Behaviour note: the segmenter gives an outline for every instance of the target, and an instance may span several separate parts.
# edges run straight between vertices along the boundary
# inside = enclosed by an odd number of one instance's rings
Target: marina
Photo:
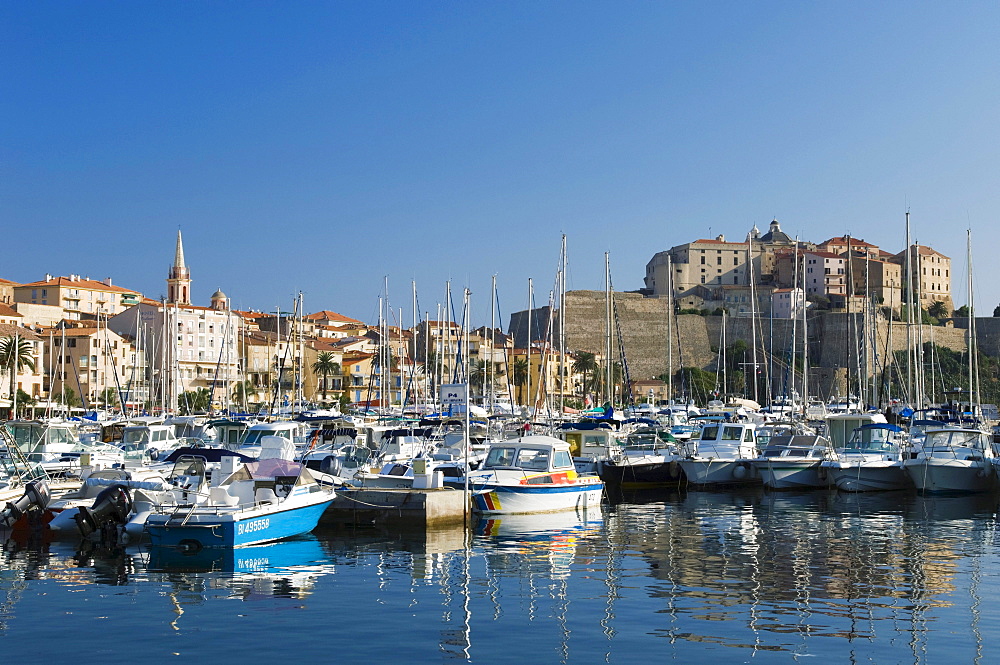
[[[950,662],[990,663],[1000,649],[990,616],[997,612],[1000,556],[995,496],[923,497],[911,492],[849,494],[830,491],[794,493],[738,488],[727,491],[648,492],[568,520],[545,515],[483,518],[468,535],[463,528],[403,530],[322,525],[312,534],[268,545],[190,553],[135,544],[122,548],[82,549],[71,543],[7,540],[0,554],[0,642],[8,659],[59,658],[86,639],[87,647],[73,654],[78,663],[103,662],[111,653],[141,653],[147,661],[229,659],[235,647],[261,661],[287,657],[291,648],[297,659],[328,658],[334,639],[338,658],[351,661],[396,659],[402,647],[409,662],[634,662],[651,654],[672,660],[791,663],[806,657],[828,662],[931,663]],[[37,640],[38,625],[53,626],[52,638]]]

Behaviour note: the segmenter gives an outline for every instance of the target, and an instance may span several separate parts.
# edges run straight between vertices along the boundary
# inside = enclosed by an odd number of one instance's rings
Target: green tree
[[[102,391],[98,397],[99,401],[107,408],[117,408],[121,409],[121,406],[118,391],[112,387],[107,387]]]
[[[513,361],[511,372],[511,380],[518,389],[517,393],[518,397],[518,403],[523,405],[523,392],[522,387],[527,383],[529,372],[529,367],[527,359],[523,358],[518,358]]]
[[[1000,305],[998,305],[993,311],[993,317],[1000,317]]]
[[[18,409],[22,416],[29,414],[29,408],[37,404],[37,400],[23,390],[19,388],[17,390],[17,400]]]
[[[927,312],[932,318],[938,319],[947,318],[949,311],[944,301],[936,300],[927,308]]]
[[[593,378],[598,369],[598,363],[596,358],[596,354],[584,351],[578,351],[571,370],[575,373],[581,374],[583,378],[582,391],[584,397],[586,396],[593,380]]]
[[[9,376],[9,395],[15,395],[17,388],[17,376],[26,368],[33,372],[36,368],[32,352],[32,343],[22,337],[14,335],[0,339],[0,366]]]
[[[249,379],[236,383],[231,394],[234,402],[245,407],[248,406],[250,397],[256,397],[259,393],[257,387]]]
[[[188,415],[200,412],[207,412],[211,405],[211,392],[208,388],[202,387],[195,390],[182,393],[179,397],[179,410],[182,415]]]
[[[689,394],[697,399],[705,399],[715,391],[716,377],[714,373],[695,367],[685,367],[678,371],[675,379]]]
[[[955,317],[960,318],[968,318],[970,313],[968,305],[963,305],[954,312]]]
[[[469,381],[472,386],[484,387],[484,394],[497,383],[497,377],[503,374],[503,370],[499,365],[488,360],[473,358],[469,364]]]
[[[323,351],[318,354],[316,360],[312,365],[312,369],[315,374],[319,374],[322,378],[322,398],[324,402],[327,400],[327,377],[330,375],[338,375],[342,372],[340,364],[336,362],[334,354],[330,352]]]
[[[74,390],[68,386],[64,386],[60,392],[60,396],[63,402],[67,407],[72,408],[80,406],[82,402]]]

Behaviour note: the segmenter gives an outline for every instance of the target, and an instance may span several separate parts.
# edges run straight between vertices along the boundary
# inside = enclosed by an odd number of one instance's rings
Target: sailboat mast
[[[907,388],[909,401],[913,402],[913,384],[914,354],[912,333],[913,319],[913,289],[912,256],[910,233],[909,210],[905,215],[905,237],[906,255],[905,260],[906,282],[905,288],[906,292],[905,305],[907,314],[906,325],[907,371]]]
[[[532,388],[531,373],[531,361],[533,310],[533,280],[529,276],[528,281],[528,292],[527,296],[528,300],[527,331],[527,348],[526,352],[527,362],[527,376],[526,380],[527,388],[527,397],[529,401],[530,407],[528,411],[529,419],[533,418],[534,403],[530,401],[532,398],[531,386]]]
[[[609,252],[605,252],[605,268],[606,314],[605,323],[606,327],[605,342],[605,391],[606,403],[613,403],[611,384],[612,380],[611,360],[612,358],[612,334],[611,323],[612,315],[610,271]]]
[[[667,395],[668,405],[672,404],[673,398],[672,376],[673,372],[672,358],[673,352],[672,333],[672,329],[674,310],[673,303],[672,254],[667,254],[667,290],[668,294],[667,305],[667,367],[668,371],[667,384]]]

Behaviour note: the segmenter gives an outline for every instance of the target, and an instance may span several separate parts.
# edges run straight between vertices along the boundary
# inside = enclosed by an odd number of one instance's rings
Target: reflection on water
[[[725,492],[681,492],[626,495],[603,511],[482,519],[468,535],[461,529],[408,532],[369,528],[323,528],[309,537],[229,552],[202,551],[196,554],[142,548],[95,550],[64,544],[7,540],[0,556],[0,639],[10,655],[17,655],[19,628],[80,598],[88,600],[81,624],[112,615],[104,588],[113,587],[142,603],[116,619],[141,632],[153,653],[213,652],[204,635],[214,617],[240,617],[260,657],[281,652],[264,637],[275,622],[274,610],[296,609],[296,619],[281,624],[282,636],[296,640],[302,655],[326,653],[312,631],[335,616],[349,627],[350,638],[338,642],[337,653],[346,659],[379,658],[368,650],[390,633],[414,662],[485,660],[495,661],[628,662],[654,653],[673,658],[747,658],[787,660],[804,656],[843,660],[926,663],[947,657],[960,662],[985,662],[996,637],[983,630],[983,618],[997,612],[997,497],[922,497],[912,494],[771,493],[753,489]],[[264,613],[235,612],[225,600],[258,601]],[[166,622],[175,639],[147,630]]]

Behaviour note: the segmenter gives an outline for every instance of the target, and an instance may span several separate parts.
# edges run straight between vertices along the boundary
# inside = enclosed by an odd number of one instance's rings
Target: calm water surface
[[[8,539],[0,556],[0,646],[5,662],[103,662],[116,657],[151,663],[249,658],[254,662],[297,662],[313,658],[345,662],[632,663],[653,659],[695,662],[781,662],[976,663],[1000,663],[1000,591],[996,497],[923,498],[907,494],[852,496],[833,493],[786,494],[746,492],[697,492],[624,497],[626,501],[591,514],[508,518],[481,522],[467,542],[461,529],[410,534],[368,528],[323,526],[311,537],[229,553],[188,556],[131,546],[123,551],[79,551],[76,543],[36,543]]]

